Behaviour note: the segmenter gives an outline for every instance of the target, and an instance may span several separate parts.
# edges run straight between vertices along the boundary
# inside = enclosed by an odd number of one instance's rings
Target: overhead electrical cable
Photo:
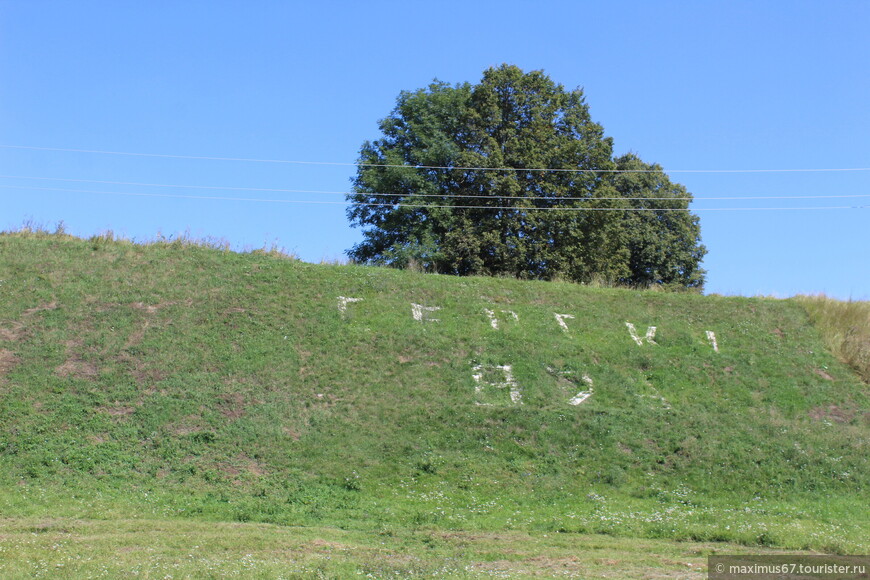
[[[366,196],[476,199],[512,199],[566,201],[625,200],[688,200],[688,197],[589,197],[551,196],[505,196],[493,195],[437,194],[413,193],[405,194],[370,192],[338,191],[247,187],[171,184],[66,178],[10,175],[0,175],[1,179],[19,179],[112,185],[207,190],[242,191],[281,193],[303,193],[333,195],[359,195]],[[756,200],[779,199],[825,199],[870,197],[870,194],[838,194],[832,195],[755,196],[726,196],[702,197],[694,195],[691,201],[718,200]],[[2,187],[11,188],[17,186],[11,185],[2,185]],[[63,191],[83,191],[85,190],[65,189]]]
[[[436,205],[430,204],[357,202],[349,201],[296,200],[191,195],[152,193],[102,191],[61,188],[54,188],[31,186],[17,186],[0,184],[0,188],[21,189],[123,196],[232,201],[297,204],[340,205],[356,205],[374,207],[390,207],[432,209],[476,209],[499,210],[556,211],[652,211],[656,212],[667,211],[746,211],[799,210],[826,210],[865,209],[869,206],[786,207],[755,208],[751,207],[731,208],[645,208],[547,207],[467,205]],[[641,198],[647,201],[655,201],[661,198]],[[605,198],[592,198],[588,201],[602,200]],[[515,198],[520,200],[525,198]]]
[[[103,150],[48,147],[0,144],[0,148],[13,149],[129,156],[197,160],[312,165],[363,167],[404,168],[470,171],[554,172],[577,173],[745,173],[824,172],[851,172],[870,171],[870,167],[864,168],[796,168],[774,169],[640,169],[609,169],[531,168],[451,166],[395,164],[295,160],[191,155],[131,152]]]

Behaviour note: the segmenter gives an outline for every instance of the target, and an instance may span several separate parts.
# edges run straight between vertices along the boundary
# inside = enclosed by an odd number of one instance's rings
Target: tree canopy
[[[699,267],[706,250],[700,243],[700,220],[687,210],[692,197],[683,186],[671,182],[660,166],[646,163],[633,154],[614,157],[612,139],[605,136],[602,126],[592,121],[581,89],[567,91],[541,71],[526,73],[514,65],[487,69],[478,85],[434,82],[424,89],[402,92],[392,113],[378,123],[383,137],[362,144],[352,193],[348,194],[348,217],[353,226],[363,226],[363,240],[347,253],[356,262],[406,267],[413,263],[426,271],[460,275],[505,275],[530,279],[560,279],[581,282],[601,281],[629,285],[661,284],[694,288],[703,286],[705,272]]]

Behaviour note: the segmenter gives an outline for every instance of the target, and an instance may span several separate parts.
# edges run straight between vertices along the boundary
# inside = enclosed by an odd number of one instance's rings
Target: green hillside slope
[[[56,516],[103,519],[116,517],[191,518],[369,529],[517,530],[604,533],[627,537],[689,539],[857,553],[870,547],[867,385],[829,354],[799,302],[588,288],[570,284],[437,276],[363,267],[311,265],[264,253],[240,254],[180,243],[143,245],[94,239],[7,234],[0,237],[0,506],[5,517]]]

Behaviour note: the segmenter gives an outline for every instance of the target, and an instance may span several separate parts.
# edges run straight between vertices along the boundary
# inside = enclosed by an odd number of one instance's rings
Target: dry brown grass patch
[[[240,393],[227,393],[220,397],[221,401],[218,405],[220,411],[223,416],[232,419],[237,419],[245,415],[246,413],[245,397]]]
[[[99,376],[100,372],[98,367],[92,363],[76,358],[71,358],[56,368],[56,374],[61,377],[66,378],[70,377],[75,378],[89,380],[95,379]]]
[[[219,469],[223,472],[229,475],[234,476],[240,475],[246,473],[256,477],[260,477],[268,474],[267,469],[258,461],[250,457],[243,453],[239,453],[229,462],[224,462],[219,465]]]
[[[24,325],[19,322],[14,322],[6,327],[0,328],[0,340],[10,342],[16,342],[23,339],[25,335]]]
[[[841,423],[848,423],[852,421],[857,413],[853,410],[845,410],[835,405],[830,405],[826,407],[815,407],[809,410],[809,415],[812,419],[821,421],[826,420]]]
[[[19,357],[11,351],[4,349],[0,349],[0,377],[4,376],[16,366],[20,361]]]
[[[97,412],[107,414],[117,420],[126,419],[135,412],[135,406],[121,404],[117,402],[110,406],[101,406],[96,408]]]
[[[189,415],[176,422],[171,423],[166,426],[167,431],[173,435],[178,436],[184,436],[208,430],[208,427],[199,415]]]
[[[57,309],[59,304],[55,301],[27,309],[22,314],[20,320],[13,321],[0,328],[0,340],[10,342],[16,342],[24,339],[27,335],[27,330],[26,320],[41,311]]]
[[[870,383],[870,302],[862,301],[839,301],[820,295],[798,297],[798,301],[803,305],[814,325],[818,328],[830,349],[839,359],[853,368],[865,382]]]

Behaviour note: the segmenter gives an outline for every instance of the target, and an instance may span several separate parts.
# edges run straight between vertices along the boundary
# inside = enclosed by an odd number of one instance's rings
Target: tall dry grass
[[[819,329],[832,352],[857,371],[864,381],[870,383],[870,301],[842,301],[830,298],[822,294],[814,296],[802,296],[796,297],[807,311],[813,324]]]

